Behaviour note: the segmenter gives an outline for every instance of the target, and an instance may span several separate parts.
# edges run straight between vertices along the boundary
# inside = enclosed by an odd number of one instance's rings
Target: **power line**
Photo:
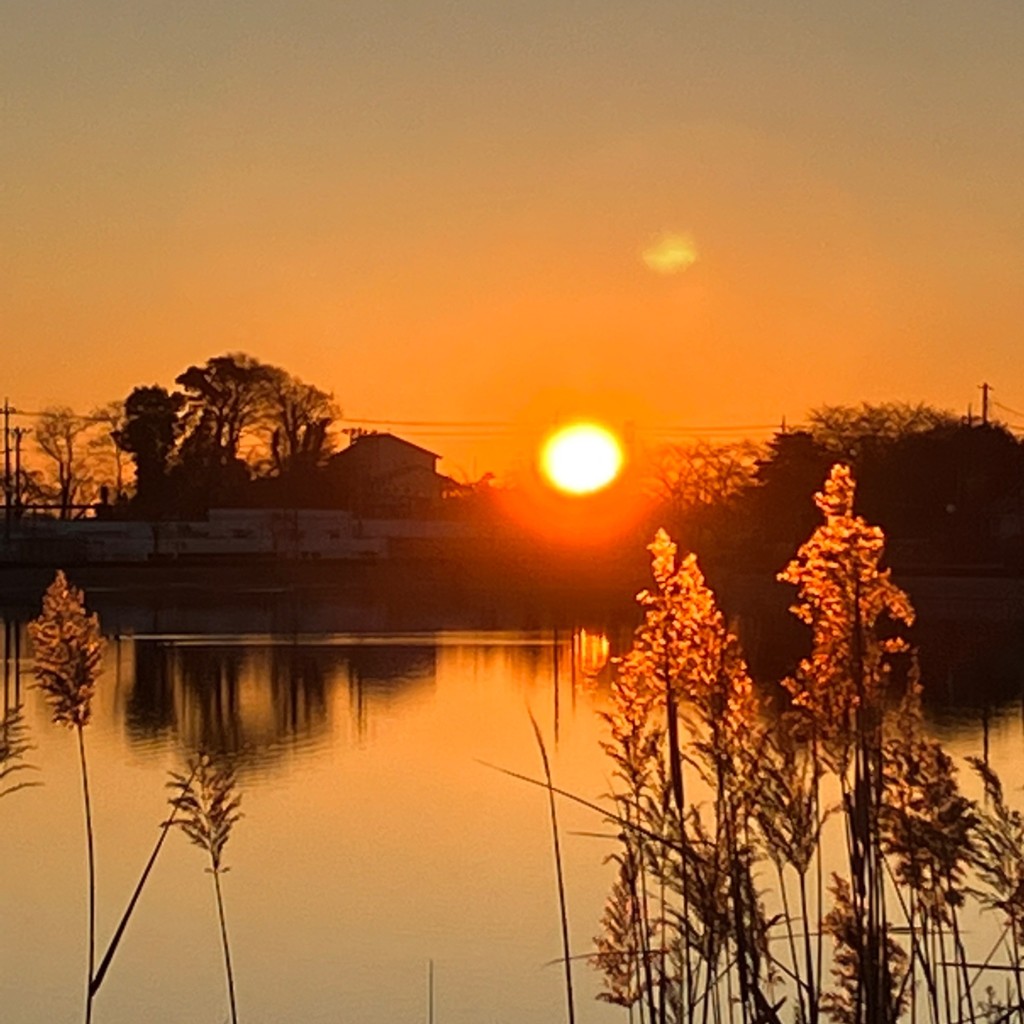
[[[399,428],[415,434],[445,437],[485,437],[506,432],[517,432],[530,427],[510,421],[408,419],[346,416],[335,417],[334,422],[340,425]],[[780,428],[778,423],[741,424],[652,424],[633,423],[635,432],[657,436],[711,434],[734,434],[746,431],[774,431]],[[71,412],[75,420],[84,423],[109,423],[108,417]],[[37,418],[48,412],[21,409],[12,406],[9,411],[10,416]]]
[[[10,410],[10,416],[37,418],[51,413],[55,410],[30,411],[12,407]],[[110,423],[109,417],[75,413],[72,409],[71,414],[72,418],[79,422]]]
[[[990,404],[1004,411],[1014,415],[1024,417],[1024,413],[1020,410],[1010,407],[1002,403],[993,400]]]
[[[771,424],[749,424],[710,426],[662,426],[664,427],[637,425],[635,428],[638,433],[660,436],[691,436],[721,434],[733,435],[748,432],[779,431],[780,427],[778,423]],[[798,425],[788,429],[800,429]]]
[[[514,427],[514,423],[497,421],[466,421],[375,419],[355,417],[338,416],[335,421],[341,423],[350,423],[375,426],[422,427],[494,428],[499,429],[505,429]]]

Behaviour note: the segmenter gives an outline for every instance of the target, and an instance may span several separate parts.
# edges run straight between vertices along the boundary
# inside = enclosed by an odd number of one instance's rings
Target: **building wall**
[[[21,520],[14,528],[7,551],[0,540],[0,561],[45,564],[123,562],[142,562],[157,558],[215,558],[234,557],[356,559],[388,556],[392,539],[442,540],[466,536],[464,524],[424,519],[354,519],[348,511],[316,510],[212,509],[207,521],[175,522],[117,522],[106,520]]]

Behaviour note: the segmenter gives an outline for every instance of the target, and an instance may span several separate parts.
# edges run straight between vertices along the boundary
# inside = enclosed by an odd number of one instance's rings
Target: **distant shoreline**
[[[332,602],[407,610],[421,608],[440,616],[474,610],[486,618],[510,614],[519,619],[540,616],[547,620],[592,616],[622,620],[636,617],[635,593],[645,584],[643,563],[633,567],[616,560],[603,561],[580,551],[556,560],[539,556],[526,559],[511,551],[504,557],[470,559],[391,557],[384,559],[319,559],[239,558],[155,560],[147,562],[40,565],[0,565],[0,608],[35,611],[43,591],[60,567],[74,585],[85,590],[88,604],[127,600],[166,605],[182,602],[214,606],[222,602]]]

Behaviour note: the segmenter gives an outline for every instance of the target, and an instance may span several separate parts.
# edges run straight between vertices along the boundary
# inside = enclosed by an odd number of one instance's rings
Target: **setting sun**
[[[608,429],[593,423],[576,423],[558,430],[547,439],[541,452],[541,465],[544,473],[551,483],[561,490],[574,494],[586,494],[600,490],[615,479],[623,465],[623,451],[618,438]]]

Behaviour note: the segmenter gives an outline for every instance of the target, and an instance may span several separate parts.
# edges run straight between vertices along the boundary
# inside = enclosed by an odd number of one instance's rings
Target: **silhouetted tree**
[[[855,406],[836,405],[820,407],[811,411],[808,417],[811,437],[820,446],[834,455],[855,462],[863,455],[916,434],[923,434],[937,429],[955,427],[959,421],[952,413],[923,403],[914,404],[897,402],[877,403],[865,403]]]
[[[1021,495],[1024,484],[1024,448],[1014,436],[998,425],[970,425],[962,424],[910,435],[878,452],[874,458],[862,460],[862,506],[866,514],[874,517],[894,539],[894,552],[900,552],[900,541],[914,542],[913,560],[948,562],[994,561],[1002,557],[991,527],[991,518],[1000,506]]]
[[[174,512],[187,517],[204,516],[211,507],[235,506],[246,503],[247,489],[251,480],[249,467],[239,456],[231,455],[214,443],[208,430],[203,425],[193,430],[181,441],[176,459],[168,474],[169,491],[173,496]]]
[[[806,431],[778,433],[768,444],[768,454],[758,462],[756,474],[757,488],[751,496],[753,516],[757,523],[759,537],[770,540],[783,540],[794,543],[811,530],[816,520],[812,500],[834,457]]]
[[[758,458],[762,453],[760,447],[749,441],[718,444],[706,441],[698,441],[689,445],[666,445],[657,452],[655,458],[654,484],[658,494],[666,499],[672,507],[686,511],[698,506],[719,504],[739,494],[754,483]]]
[[[43,472],[38,469],[31,469],[22,465],[19,473],[16,474],[15,483],[16,515],[20,518],[26,508],[30,509],[37,506],[48,504],[52,496],[51,490],[47,483]]]
[[[1013,561],[1013,542],[998,539],[991,526],[998,509],[1024,506],[1024,445],[1000,425],[967,425],[949,414],[926,406],[893,405],[830,407],[812,414],[812,431],[777,434],[757,468],[757,485],[740,500],[751,543],[729,553],[736,562],[768,564],[809,531],[808,512],[817,483],[840,452],[861,481],[857,496],[858,511],[880,524],[890,537],[890,555],[898,566]]]
[[[125,427],[125,404],[116,399],[92,410],[89,417],[95,426],[89,441],[89,449],[92,455],[97,472],[97,478],[103,481],[105,485],[112,485],[114,500],[118,501],[123,497],[125,490],[125,451],[118,443],[117,436]]]
[[[242,352],[213,357],[201,366],[192,365],[175,379],[184,394],[187,431],[186,444],[194,455],[202,454],[203,460],[226,465],[238,458],[241,438],[246,429],[255,427],[266,411],[267,366]]]
[[[133,456],[136,468],[136,507],[143,516],[158,516],[165,511],[168,495],[167,482],[169,462],[181,430],[180,413],[184,403],[181,394],[171,393],[157,385],[135,388],[124,402],[124,425],[114,433],[114,440],[119,447]]]
[[[732,513],[747,490],[754,486],[761,447],[749,441],[722,443],[700,441],[687,445],[667,445],[655,453],[652,480],[653,491],[662,502],[658,520],[667,524],[687,550],[698,550],[705,559],[713,559],[714,554],[737,528],[736,518]]]
[[[49,407],[37,417],[34,436],[37,448],[47,461],[50,474],[47,481],[48,497],[56,505],[61,519],[70,518],[75,505],[88,500],[91,481],[86,435],[89,428],[89,422],[78,416],[69,407]]]
[[[332,396],[275,366],[264,366],[262,375],[263,413],[268,431],[271,463],[274,471],[281,476],[314,469],[321,466],[335,449],[328,431],[337,413]]]

